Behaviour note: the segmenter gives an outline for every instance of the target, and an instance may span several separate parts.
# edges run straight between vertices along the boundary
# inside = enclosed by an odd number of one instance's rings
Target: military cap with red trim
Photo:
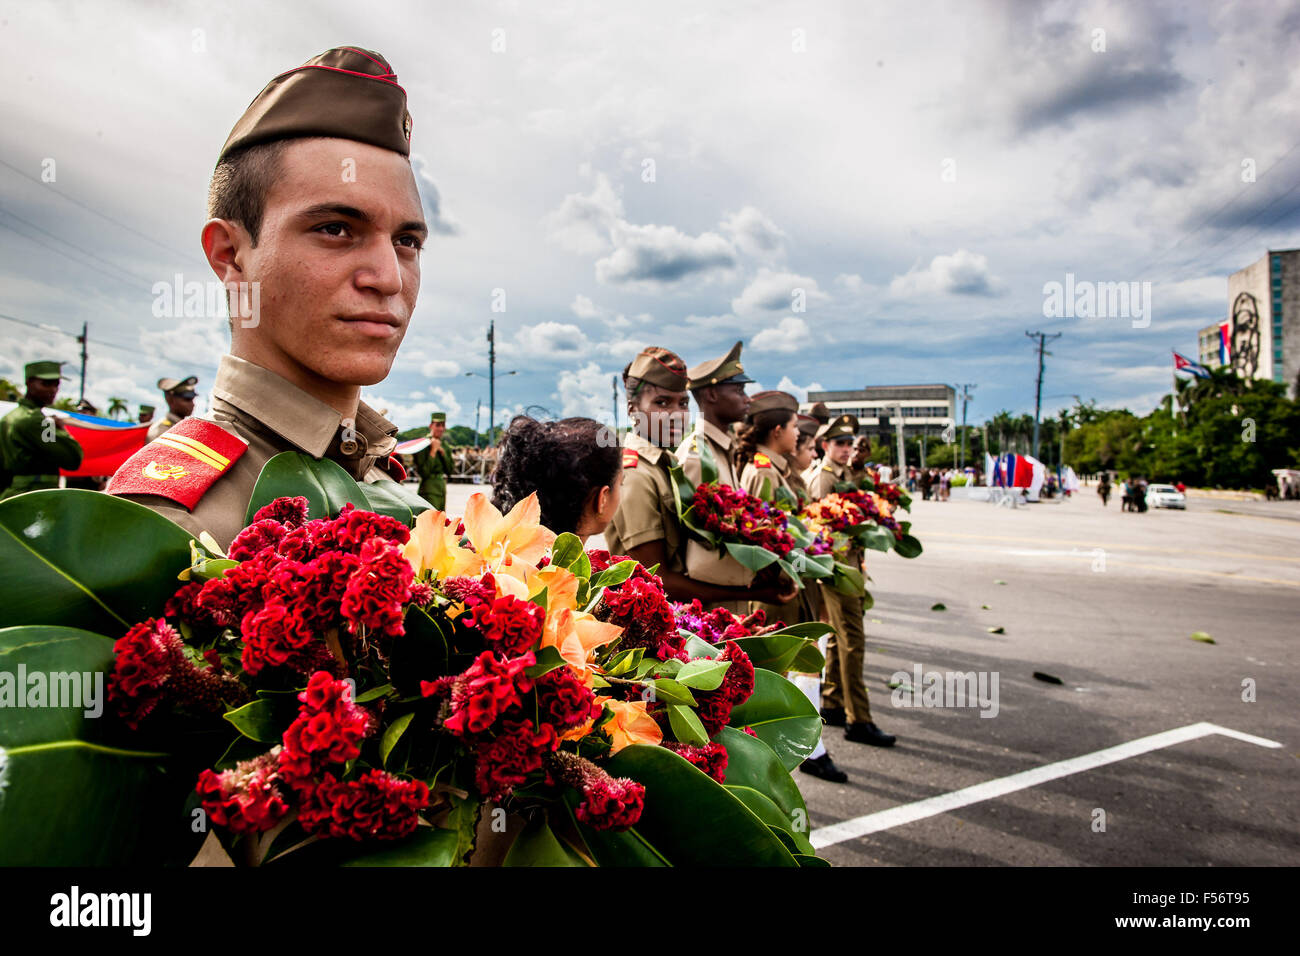
[[[628,377],[636,378],[653,385],[676,392],[685,392],[688,387],[687,367],[683,359],[675,353],[663,347],[650,346],[642,350],[631,362],[626,373]]]
[[[412,121],[407,108],[407,97],[388,61],[381,54],[358,47],[336,47],[312,58],[299,67],[278,75],[258,94],[235,125],[221,151],[218,162],[240,150],[273,141],[306,137],[330,137],[354,140],[409,156]]]
[[[147,494],[160,496],[192,509],[209,489],[247,450],[247,442],[210,421],[188,417],[131,456],[110,479],[106,491],[111,494]]]
[[[743,342],[738,341],[727,354],[721,357],[709,360],[691,368],[688,373],[689,379],[688,388],[693,390],[719,384],[745,384],[755,381],[744,374],[743,364],[739,361]]]

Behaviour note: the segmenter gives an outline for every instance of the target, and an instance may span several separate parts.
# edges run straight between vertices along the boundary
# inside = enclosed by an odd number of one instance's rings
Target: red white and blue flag
[[[63,476],[112,476],[121,464],[145,445],[150,423],[123,422],[71,412],[58,413],[69,433],[81,446],[83,453],[82,465],[76,470],[60,470]]]
[[[1209,370],[1204,366],[1189,359],[1174,351],[1174,373],[1183,372],[1189,373],[1195,376],[1205,378],[1209,377]]]

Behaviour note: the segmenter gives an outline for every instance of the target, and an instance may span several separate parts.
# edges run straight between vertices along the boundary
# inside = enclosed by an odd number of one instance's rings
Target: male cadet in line
[[[745,374],[740,358],[742,343],[738,341],[725,355],[700,364],[688,370],[688,387],[699,409],[699,416],[695,427],[676,450],[675,456],[681,464],[686,477],[694,486],[702,482],[701,449],[711,456],[718,473],[717,482],[740,489],[739,475],[735,467],[735,438],[731,428],[744,420],[749,403],[744,386],[754,381]],[[749,601],[784,604],[794,599],[798,592],[792,582],[787,591],[778,586],[763,588],[724,588],[737,597],[714,601],[743,618],[750,613]],[[692,582],[697,587],[713,587],[696,579]]]
[[[429,429],[430,445],[414,455],[414,467],[421,478],[418,495],[438,510],[445,510],[446,494],[446,479],[455,472],[455,464],[450,451],[441,444],[446,428],[446,412],[432,412]]]
[[[156,410],[154,405],[141,404],[138,409],[138,424],[144,424],[152,422]]]
[[[822,686],[821,716],[830,726],[845,726],[846,740],[884,747],[892,746],[897,738],[886,734],[872,721],[864,675],[865,654],[864,609],[862,598],[842,594],[829,587],[822,586],[822,595],[828,618],[834,630],[828,641],[826,674]],[[852,480],[850,465],[858,423],[853,415],[842,415],[818,430],[819,441],[825,451],[824,459],[811,465],[803,477],[813,499],[819,499],[833,492],[836,483]],[[854,567],[861,567],[864,550],[856,545],[850,548],[846,563]]]
[[[212,421],[189,417],[127,460],[112,479],[107,491],[138,500],[193,532],[208,531],[225,548],[239,531],[261,467],[277,453],[292,449],[335,461],[358,481],[383,481],[395,443],[396,427],[360,401],[360,389],[386,378],[411,317],[420,284],[420,250],[428,233],[409,158],[411,123],[404,90],[380,53],[340,46],[274,78],[253,100],[223,146],[211,182],[202,245],[211,268],[231,293],[231,354],[222,357],[212,392]],[[260,312],[249,315],[240,283],[258,283]]]
[[[28,491],[59,487],[59,469],[73,470],[80,466],[83,455],[81,447],[57,419],[47,418],[41,410],[56,400],[61,378],[60,361],[37,361],[25,365],[26,394],[18,402],[18,406],[0,419],[0,493],[0,498],[8,498]]]
[[[162,392],[168,411],[161,417],[153,421],[147,435],[147,440],[152,441],[188,417],[193,413],[196,394],[194,387],[197,383],[197,377],[191,376],[183,380],[164,378],[158,379],[157,386]]]

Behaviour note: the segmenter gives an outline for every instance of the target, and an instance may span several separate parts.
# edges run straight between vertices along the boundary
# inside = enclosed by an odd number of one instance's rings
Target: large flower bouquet
[[[531,497],[504,516],[476,494],[460,519],[412,506],[396,489],[357,485],[333,464],[290,453],[269,462],[253,494],[247,525],[225,553],[132,502],[87,492],[37,492],[0,503],[0,599],[7,601],[0,656],[33,672],[84,673],[107,684],[103,714],[55,706],[27,711],[0,731],[0,863],[188,862],[198,849],[203,862],[457,865],[468,862],[516,865],[815,864],[803,801],[789,773],[815,746],[821,723],[804,696],[780,674],[811,645],[806,636],[752,626],[701,637],[684,628],[652,568],[582,547],[578,538],[545,529]]]
[[[910,533],[910,522],[898,520],[894,515],[897,508],[909,509],[911,500],[897,485],[877,483],[867,476],[859,484],[839,482],[832,493],[805,505],[798,515],[805,526],[823,541],[829,540],[832,552],[838,555],[846,554],[854,546],[884,551],[893,550],[905,558],[916,558],[922,551],[921,543]]]

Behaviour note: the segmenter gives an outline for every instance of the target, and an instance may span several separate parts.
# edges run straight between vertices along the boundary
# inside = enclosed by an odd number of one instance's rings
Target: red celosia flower
[[[371,730],[372,722],[370,713],[351,701],[351,686],[346,681],[334,679],[328,672],[318,671],[310,678],[306,689],[298,695],[301,704],[299,715],[283,734],[283,750],[280,755],[280,766],[284,776],[296,786],[309,778],[322,766],[333,763],[343,763],[360,755],[360,743]]]
[[[522,704],[521,694],[532,690],[532,682],[523,671],[537,662],[532,652],[511,660],[498,660],[492,651],[483,651],[467,670],[450,681],[422,682],[422,694],[431,697],[450,686],[450,714],[443,723],[447,730],[461,737],[482,733],[511,708]]]
[[[557,730],[562,731],[581,725],[600,716],[603,706],[596,702],[594,691],[575,675],[569,667],[565,666],[546,674],[536,680],[535,687],[539,718],[542,723],[554,725]]]
[[[550,759],[550,773],[556,779],[578,790],[583,797],[575,813],[579,821],[597,830],[624,830],[638,822],[644,807],[645,786],[627,778],[614,778],[590,761],[566,751],[558,751]]]
[[[279,498],[260,509],[254,515],[254,522],[265,520],[275,520],[288,527],[297,527],[307,523],[309,504],[306,498],[301,496]]]
[[[514,656],[534,648],[541,638],[546,616],[545,611],[535,603],[507,595],[488,602],[478,603],[473,607],[469,624],[480,631],[489,646],[506,656]]]
[[[559,742],[553,727],[547,723],[536,729],[530,720],[518,721],[507,720],[502,722],[497,736],[477,747],[475,775],[477,789],[489,800],[500,800],[525,781],[528,775],[542,768],[543,756],[558,747]]]
[[[457,602],[465,604],[467,608],[484,601],[492,601],[495,596],[495,578],[489,573],[481,579],[470,577],[451,577],[438,582],[438,585],[445,594]]]
[[[384,539],[371,538],[362,545],[359,556],[360,564],[349,579],[341,602],[340,611],[351,633],[356,634],[363,626],[371,637],[396,637],[404,634],[404,605],[410,601],[410,586],[414,579],[414,570],[399,549]]]
[[[404,544],[409,541],[410,531],[399,519],[371,512],[356,510],[352,503],[347,503],[338,516],[318,531],[318,546],[330,549],[339,549],[358,553],[367,542],[374,538],[381,538],[394,544]]]
[[[725,781],[725,769],[728,763],[728,753],[721,743],[711,741],[702,747],[666,741],[665,746],[677,753],[721,784]]]
[[[713,737],[728,723],[733,708],[748,699],[754,689],[754,670],[751,661],[735,641],[728,641],[724,651],[716,660],[731,662],[719,687],[712,691],[696,691],[697,715],[703,724],[708,736]]]
[[[278,747],[251,760],[238,763],[235,768],[218,773],[207,768],[200,774],[196,788],[204,810],[212,822],[236,832],[255,833],[272,829],[288,812],[289,808],[284,787],[278,771]]]
[[[419,780],[404,781],[380,769],[372,769],[356,780],[340,781],[328,772],[305,793],[299,811],[298,820],[306,832],[336,838],[390,840],[403,838],[413,834],[418,825],[418,813],[427,807],[429,794],[427,785]]]
[[[254,520],[254,522],[238,533],[228,550],[227,555],[231,560],[243,561],[266,549],[275,550],[285,535],[287,529],[281,522],[271,519]]]
[[[183,712],[195,714],[221,713],[228,703],[245,699],[246,692],[234,677],[219,670],[199,667],[187,657],[179,634],[163,620],[151,618],[133,627],[114,643],[115,658],[113,671],[109,678],[109,700],[128,726],[134,729],[163,701]]]

